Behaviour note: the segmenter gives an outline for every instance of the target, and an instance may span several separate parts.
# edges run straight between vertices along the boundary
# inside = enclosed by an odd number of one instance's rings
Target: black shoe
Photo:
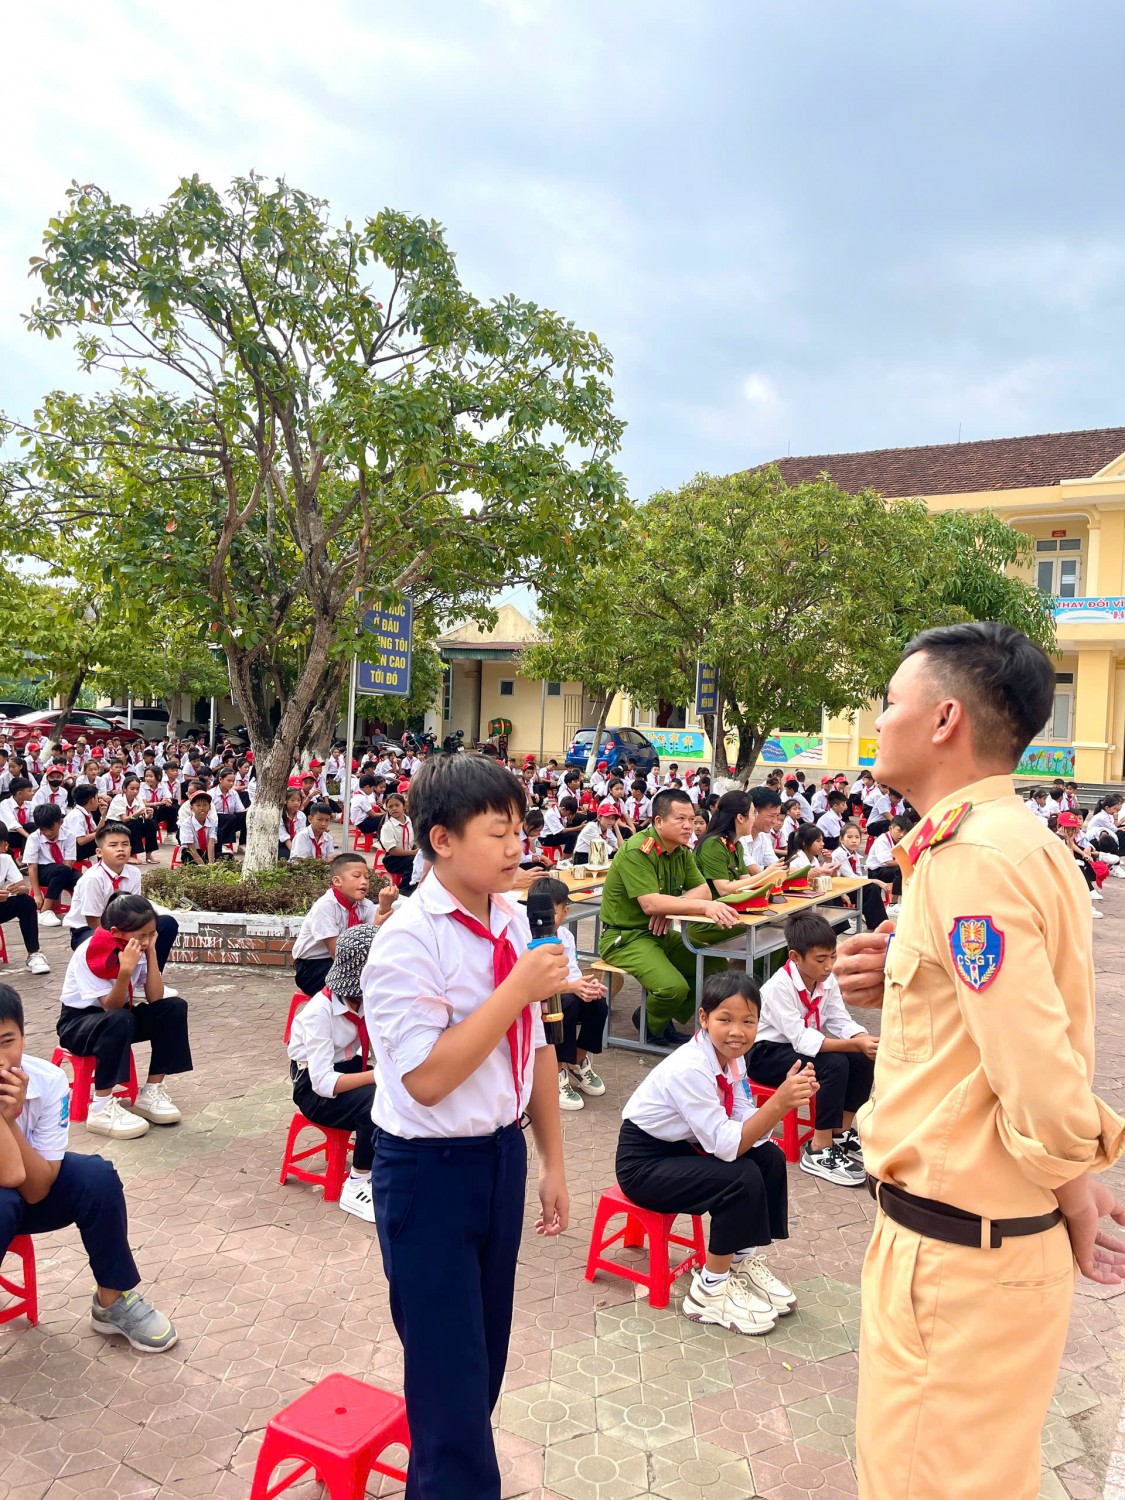
[[[693,1041],[693,1033],[679,1031],[673,1022],[669,1021],[657,1040],[663,1045],[678,1046]]]

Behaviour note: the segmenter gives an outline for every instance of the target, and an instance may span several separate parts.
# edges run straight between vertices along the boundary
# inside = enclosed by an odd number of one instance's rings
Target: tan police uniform
[[[1040,1484],[1040,1437],[1066,1338],[1076,1267],[1052,1190],[1088,1170],[1104,1170],[1122,1151],[1125,1122],[1093,1094],[1094,987],[1089,896],[1070,854],[1039,820],[1029,818],[1009,776],[973,782],[936,806],[915,834],[895,850],[907,880],[901,915],[888,949],[884,1006],[873,1097],[857,1121],[881,1206],[863,1268],[857,1459],[861,1500],[1035,1500]]]

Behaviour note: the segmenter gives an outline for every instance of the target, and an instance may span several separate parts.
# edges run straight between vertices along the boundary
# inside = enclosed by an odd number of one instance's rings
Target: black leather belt
[[[992,1220],[939,1202],[914,1195],[892,1183],[881,1181],[869,1174],[867,1178],[868,1191],[888,1218],[908,1229],[926,1237],[971,1248],[998,1249],[1005,1238],[1025,1236],[1044,1232],[1063,1220],[1063,1213],[1058,1209],[1044,1215]]]

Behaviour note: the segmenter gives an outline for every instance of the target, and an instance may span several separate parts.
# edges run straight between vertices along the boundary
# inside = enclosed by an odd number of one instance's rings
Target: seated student
[[[710,826],[710,812],[706,807],[696,806],[693,821],[693,831],[689,846],[690,850],[695,851],[706,836]]]
[[[308,771],[300,775],[300,784],[302,792],[302,798],[301,809],[308,817],[313,804],[323,801],[316,777]],[[331,807],[329,813],[331,817]]]
[[[212,800],[209,792],[189,787],[189,798],[181,807],[178,819],[177,832],[181,853],[181,861],[189,859],[198,864],[210,864],[215,862],[216,848],[217,819],[212,810]]]
[[[1093,813],[1086,822],[1085,831],[1088,839],[1114,869],[1116,875],[1119,870],[1118,861],[1125,853],[1125,839],[1119,827],[1124,799],[1118,794],[1110,794],[1098,800]],[[0,816],[4,809],[0,805]]]
[[[26,841],[33,828],[34,809],[31,805],[35,787],[30,779],[21,775],[13,778],[9,786],[9,795],[0,805],[0,821],[8,828],[9,842],[13,855],[18,861],[23,859]]]
[[[1099,861],[1089,843],[1081,833],[1081,821],[1077,814],[1065,812],[1059,814],[1057,832],[1076,862],[1090,892],[1092,901],[1102,901],[1100,887],[1109,872],[1109,867]],[[1100,919],[1103,914],[1095,906],[1090,913],[1093,918]]]
[[[619,846],[619,837],[616,831],[617,815],[616,805],[608,800],[598,806],[596,820],[585,824],[580,830],[574,846],[574,862],[576,866],[588,864],[591,844],[596,840],[604,841],[611,860]]]
[[[524,910],[504,896],[517,870],[525,796],[517,778],[485,756],[462,754],[429,759],[411,783],[411,809],[421,850],[435,863],[411,900],[402,903],[375,942],[363,974],[365,1016],[376,1061],[374,1195],[378,1233],[396,1328],[405,1346],[405,1401],[413,1444],[407,1481],[413,1496],[496,1498],[501,1490],[490,1414],[499,1395],[508,1346],[526,1192],[526,1142],[518,1122],[526,1109],[538,1150],[539,1233],[553,1237],[566,1229],[568,1213],[554,1050],[545,1044],[538,1002],[563,990],[568,965],[562,947],[552,942],[526,952],[530,936]]]
[[[854,1126],[855,1113],[871,1094],[878,1040],[852,1019],[844,1004],[834,971],[837,935],[830,923],[814,909],[794,913],[784,924],[789,953],[786,964],[763,985],[758,1037],[747,1057],[747,1070],[753,1082],[775,1087],[783,1083],[796,1063],[811,1062],[818,1084],[814,1134],[802,1149],[799,1165],[803,1171],[840,1186],[859,1187],[866,1183],[859,1138]]]
[[[808,800],[803,793],[801,783],[791,776],[784,784],[784,795],[786,799],[797,801],[799,808],[799,820],[803,822],[814,822],[814,816]]]
[[[1048,794],[1046,788],[1036,787],[1031,790],[1025,804],[1030,813],[1044,823],[1048,823],[1052,813],[1048,806]]]
[[[144,897],[123,892],[114,893],[104,908],[101,927],[73,952],[62,986],[57,1032],[61,1046],[76,1055],[96,1057],[94,1091],[86,1130],[120,1140],[146,1134],[150,1124],[173,1125],[182,1118],[163,1085],[166,1075],[192,1072],[187,1005],[180,996],[168,996],[155,957],[157,915]],[[134,1104],[127,1107],[112,1092],[130,1077],[130,1051],[135,1041],[152,1042],[148,1077]]]
[[[157,827],[150,807],[141,794],[141,784],[138,776],[130,771],[123,779],[121,791],[109,801],[106,820],[123,823],[129,830],[133,856],[138,856],[143,852],[148,863],[156,863],[155,853],[157,846]]]
[[[773,832],[772,837],[773,849],[783,858],[788,849],[790,839],[802,822],[800,803],[797,798],[786,798],[781,805],[782,821]]]
[[[628,1198],[641,1207],[665,1214],[710,1214],[705,1268],[695,1271],[681,1310],[690,1321],[713,1324],[747,1335],[765,1334],[796,1307],[796,1294],[769,1269],[763,1251],[774,1241],[789,1238],[785,1154],[768,1137],[785,1114],[817,1092],[811,1068],[794,1063],[776,1093],[757,1109],[748,1091],[745,1056],[754,1044],[760,999],[754,978],[742,970],[712,975],[704,984],[698,1018],[700,1027],[694,1038],[647,1073],[624,1106],[616,1157],[617,1182]]]
[[[49,1233],[74,1224],[78,1229],[96,1282],[91,1309],[91,1326],[102,1335],[120,1335],[141,1352],[169,1350],[178,1337],[172,1324],[135,1291],[141,1280],[128,1241],[127,1211],[121,1182],[112,1164],[100,1156],[67,1151],[70,1085],[62,1069],[24,1051],[25,1019],[20,995],[8,985],[0,985],[0,1261],[17,1235]]]
[[[556,931],[567,958],[568,970],[565,989],[561,992],[564,1039],[555,1049],[559,1064],[559,1108],[573,1112],[584,1107],[583,1095],[598,1097],[605,1094],[605,1085],[589,1063],[589,1054],[601,1053],[608,1012],[605,987],[594,975],[584,976],[578,963],[574,934],[566,922],[569,910],[569,889],[561,879],[550,878],[535,885],[536,892],[546,891],[554,902]]]
[[[725,929],[738,927],[738,917],[728,906],[715,902],[688,847],[695,813],[689,798],[681,789],[663,789],[653,800],[653,827],[626,841],[612,861],[602,893],[602,932],[598,947],[601,958],[635,976],[647,992],[646,1026],[653,1040],[675,1046],[691,1037],[677,1030],[675,1022],[687,1023],[694,1014],[696,959],[665,919],[672,916],[696,917]],[[639,1027],[640,1011],[634,1012],[633,1023]]]
[[[55,804],[40,804],[34,811],[34,829],[26,841],[24,858],[30,881],[31,895],[40,914],[40,925],[53,928],[61,925],[60,904],[63,892],[72,892],[78,880],[78,872],[74,869],[75,849],[72,839],[63,832],[63,811]]]
[[[521,853],[520,868],[548,870],[554,867],[541,849],[543,829],[545,825],[545,819],[543,811],[537,807],[529,807],[521,826]]]
[[[873,932],[888,916],[886,901],[893,891],[890,882],[878,882],[870,870],[865,868],[861,853],[865,837],[857,822],[848,822],[843,828],[839,845],[832,853],[833,874],[845,878],[861,878],[866,874],[872,881],[858,892],[867,929]],[[841,897],[844,906],[854,906],[854,897],[845,895]]]
[[[870,877],[884,884],[890,884],[892,900],[897,903],[902,897],[902,871],[894,858],[893,851],[914,825],[914,820],[910,814],[903,813],[891,818],[886,831],[872,842],[867,854],[866,863],[867,872]]]
[[[351,1170],[341,1193],[339,1209],[374,1224],[370,1177],[374,1151],[371,1111],[375,1089],[375,1075],[368,1054],[368,1037],[362,1013],[362,972],[376,928],[390,916],[390,907],[374,916],[373,924],[364,923],[340,934],[323,986],[294,1018],[288,1049],[294,1104],[306,1118],[326,1128],[355,1131]]]
[[[695,775],[687,789],[689,797],[696,806],[706,806],[707,799],[711,793],[711,778],[709,770],[701,769]]]
[[[331,810],[327,803],[315,802],[308,805],[306,826],[298,831],[290,843],[291,859],[314,859],[329,863],[336,858],[337,851],[329,827],[331,819]]]
[[[322,988],[335,955],[336,941],[343,932],[360,925],[373,923],[377,914],[376,907],[367,897],[372,874],[364,857],[357,853],[342,853],[333,857],[330,865],[331,885],[313,904],[304,918],[293,944],[293,955],[297,985],[305,994],[314,995]],[[389,899],[385,899],[380,888],[380,910],[389,912],[397,893],[388,882]]]
[[[632,782],[629,796],[625,802],[625,811],[632,822],[636,832],[651,821],[651,799],[647,796],[646,781],[638,776]]]
[[[50,968],[40,949],[39,940],[39,916],[36,904],[30,893],[30,882],[20,871],[7,851],[7,830],[0,823],[0,925],[15,919],[19,924],[21,936],[27,955],[26,966],[31,973],[41,975],[49,973]]]
[[[355,830],[366,835],[378,835],[384,818],[382,808],[376,795],[377,779],[372,773],[360,776],[358,787],[352,794],[350,804],[350,822]]]
[[[541,841],[547,847],[556,847],[560,849],[564,858],[572,858],[577,841],[588,820],[585,813],[580,809],[577,800],[570,796],[564,796],[559,799],[558,810],[561,825],[556,831],[545,833]],[[549,810],[545,815],[545,828],[549,817]]]
[[[108,761],[108,769],[101,777],[99,781],[99,788],[103,795],[111,799],[119,794],[123,789],[124,778],[127,772],[127,765],[126,758],[120,754],[114,754]]]
[[[137,865],[130,863],[131,840],[126,825],[107,821],[95,832],[97,858],[79,878],[72,895],[71,903],[63,919],[63,925],[68,930],[71,950],[78,949],[101,924],[102,915],[111,896],[119,892],[139,896],[141,889],[141,876]],[[169,913],[158,915],[154,952],[158,968],[163,973],[179,931],[178,921]],[[166,983],[164,991],[166,997],[176,997],[179,992]]]
[[[162,825],[170,834],[176,820],[176,814],[173,791],[164,779],[160,771],[154,764],[146,767],[142,775],[141,794],[148,809],[154,829],[157,833]]]
[[[787,862],[789,876],[806,875],[811,879],[823,875],[833,875],[834,868],[829,858],[825,857],[823,832],[814,824],[802,824],[791,838]]]
[[[288,860],[291,856],[292,842],[300,831],[305,828],[307,820],[300,808],[302,797],[299,781],[295,788],[291,779],[286,793],[279,825],[278,842],[278,860]]]
[[[221,768],[212,800],[212,807],[217,819],[216,843],[220,848],[227,844],[237,847],[239,843],[245,844],[247,820],[246,808],[235,786],[235,771],[232,764]]]
[[[70,808],[71,799],[65,783],[66,773],[64,765],[52,762],[48,767],[39,786],[32,799],[32,807],[48,804],[58,806],[64,817]]]
[[[1067,811],[1077,813],[1081,818],[1082,810],[1079,803],[1077,782],[1072,781],[1060,784],[1061,789],[1057,797],[1060,811]]]
[[[625,794],[625,783],[621,777],[613,775],[609,779],[605,801],[612,802],[618,811],[614,827],[620,842],[634,834],[638,830],[627,812]]]
[[[413,828],[407,814],[406,800],[400,793],[392,792],[386,797],[385,808],[386,815],[379,836],[379,841],[384,853],[384,866],[389,874],[401,877],[400,890],[404,896],[410,895],[413,889],[410,879],[416,853]]]
[[[847,798],[842,792],[830,791],[827,798],[827,808],[817,817],[816,822],[824,837],[824,848],[830,853],[838,847],[847,807]]]
[[[74,795],[75,806],[66,814],[63,823],[64,832],[74,842],[76,862],[92,860],[96,855],[96,832],[106,819],[101,797],[95,786],[84,783],[75,788]]]

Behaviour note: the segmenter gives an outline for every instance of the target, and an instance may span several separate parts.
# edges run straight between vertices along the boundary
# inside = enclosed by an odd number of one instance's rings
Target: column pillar
[[[1109,750],[1115,716],[1116,667],[1114,653],[1109,650],[1088,650],[1079,652],[1075,692],[1075,774],[1078,781],[1101,782],[1116,779],[1111,763]]]

